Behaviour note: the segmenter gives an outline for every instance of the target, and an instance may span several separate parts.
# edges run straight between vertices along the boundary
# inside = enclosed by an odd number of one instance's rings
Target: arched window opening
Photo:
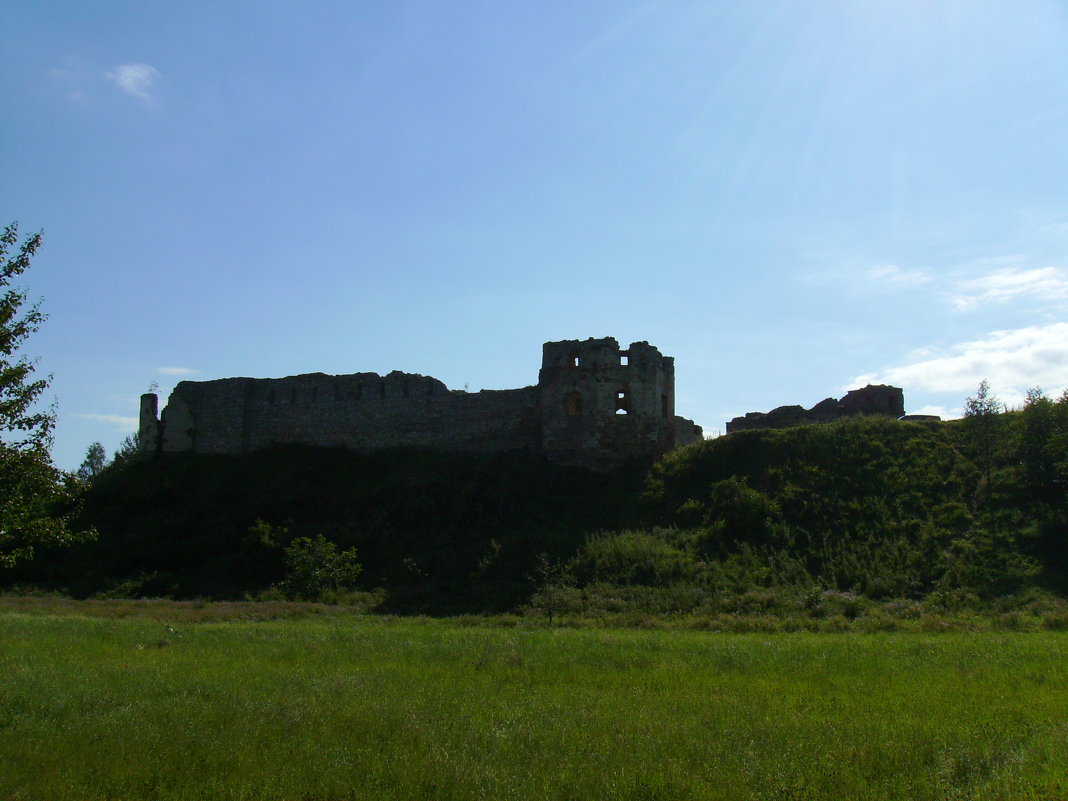
[[[573,417],[581,415],[582,411],[582,396],[578,391],[568,392],[564,397],[564,411],[566,416]]]

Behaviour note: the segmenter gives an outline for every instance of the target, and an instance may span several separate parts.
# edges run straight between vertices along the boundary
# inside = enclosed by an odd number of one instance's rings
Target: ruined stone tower
[[[602,467],[631,457],[662,453],[676,444],[675,424],[674,407],[674,361],[646,342],[635,342],[626,350],[621,350],[615,338],[548,342],[543,347],[543,364],[539,375],[542,451],[551,459]]]
[[[516,389],[469,392],[449,389],[438,379],[395,371],[383,377],[371,372],[337,376],[318,373],[275,379],[232,378],[201,382],[183,381],[175,387],[161,416],[157,419],[158,399],[152,392],[141,397],[140,439],[144,452],[244,453],[284,442],[370,451],[400,446],[448,451],[535,451],[555,461],[604,470],[636,457],[650,457],[702,437],[700,426],[674,415],[674,361],[644,341],[622,351],[614,338],[546,342],[538,385]]]

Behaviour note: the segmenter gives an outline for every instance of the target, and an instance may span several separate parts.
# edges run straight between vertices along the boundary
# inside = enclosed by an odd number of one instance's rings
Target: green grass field
[[[391,620],[344,614],[257,621],[254,604],[213,609],[159,603],[92,617],[89,605],[74,603],[36,611],[7,607],[0,611],[0,799],[21,799],[574,799],[1068,799],[1068,632],[762,634],[554,628],[522,623],[506,626],[457,621]]]

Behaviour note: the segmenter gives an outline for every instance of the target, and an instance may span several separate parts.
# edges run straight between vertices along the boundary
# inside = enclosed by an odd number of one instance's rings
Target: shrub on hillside
[[[350,586],[360,574],[362,567],[356,560],[356,552],[354,548],[339,552],[335,544],[320,534],[313,538],[303,537],[295,538],[285,550],[286,578],[279,587],[286,596],[295,600],[317,600],[327,592],[331,592],[336,596],[342,588]]]
[[[615,533],[603,533],[590,537],[576,555],[571,566],[573,574],[582,583],[608,582],[613,584],[661,586],[694,576],[696,566],[691,556],[669,541],[664,530],[644,531],[628,530]]]

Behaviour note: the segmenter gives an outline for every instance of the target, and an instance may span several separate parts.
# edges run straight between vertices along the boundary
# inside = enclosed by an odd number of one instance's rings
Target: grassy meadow
[[[375,618],[341,612],[289,618],[257,612],[257,604],[4,604],[0,609],[0,799],[610,799],[1059,799],[1068,797],[1068,633],[1058,631],[751,633],[548,627],[528,622]]]

